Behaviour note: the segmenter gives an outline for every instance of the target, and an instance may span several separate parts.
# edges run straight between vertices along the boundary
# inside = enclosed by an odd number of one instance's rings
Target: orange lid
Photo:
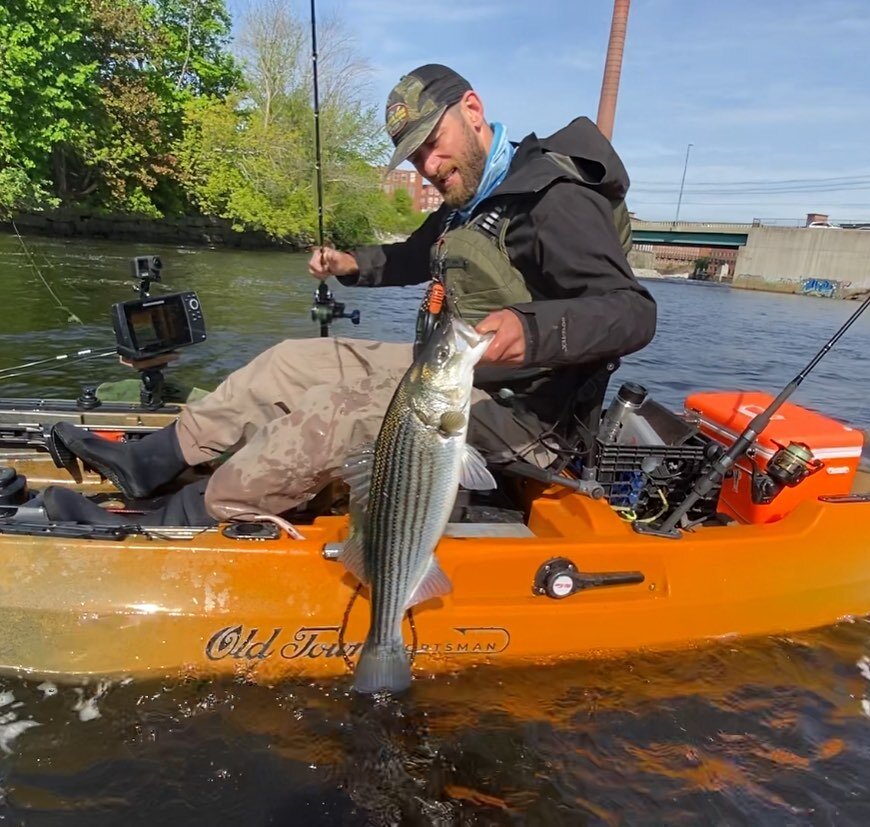
[[[758,440],[760,446],[774,450],[777,444],[786,445],[790,442],[801,442],[806,444],[821,458],[818,449],[843,449],[827,456],[859,456],[863,443],[863,432],[828,417],[787,401],[775,413]],[[733,391],[725,392],[697,393],[688,397],[685,403],[686,410],[699,413],[704,423],[724,438],[738,436],[747,426],[753,418],[767,408],[775,397],[763,392]]]

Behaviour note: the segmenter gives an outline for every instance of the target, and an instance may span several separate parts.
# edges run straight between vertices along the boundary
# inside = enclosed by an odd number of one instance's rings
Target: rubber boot
[[[150,496],[154,491],[172,480],[189,467],[182,454],[175,431],[175,423],[140,439],[122,443],[111,441],[92,435],[70,423],[61,422],[52,427],[51,438],[61,443],[73,454],[89,466],[111,481],[128,497],[138,499]]]
[[[82,494],[62,486],[50,486],[42,493],[42,504],[49,519],[54,522],[73,522],[91,525],[139,525],[144,527],[165,526],[212,526],[218,523],[205,509],[204,497],[208,479],[204,478],[188,485],[169,496],[161,508],[143,515],[119,514],[106,510]]]

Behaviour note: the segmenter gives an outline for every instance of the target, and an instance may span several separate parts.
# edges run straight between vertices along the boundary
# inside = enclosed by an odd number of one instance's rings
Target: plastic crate
[[[598,444],[597,479],[605,491],[605,496],[613,507],[636,509],[643,499],[658,490],[664,490],[669,503],[672,507],[688,493],[697,477],[709,463],[706,453],[709,442],[705,438],[695,436],[680,445],[660,445]],[[715,510],[715,502],[719,493],[718,488],[711,492],[707,501],[711,506],[700,506],[704,512]],[[661,500],[656,494],[656,511],[661,507]]]

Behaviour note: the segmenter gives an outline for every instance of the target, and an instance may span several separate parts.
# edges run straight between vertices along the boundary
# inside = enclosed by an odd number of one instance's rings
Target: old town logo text
[[[288,639],[281,626],[269,631],[261,631],[258,627],[247,628],[241,625],[226,626],[215,632],[206,644],[205,653],[208,658],[215,661],[228,658],[250,661],[261,661],[271,657],[278,657],[288,660],[304,658],[340,658],[342,654],[338,640],[339,626],[302,626]],[[504,652],[510,644],[510,633],[504,627],[456,627],[454,638],[432,643],[418,642],[416,655],[437,654],[463,655],[468,654],[498,654]],[[362,648],[363,642],[344,642],[344,655],[353,656]],[[411,645],[406,648],[411,652]]]

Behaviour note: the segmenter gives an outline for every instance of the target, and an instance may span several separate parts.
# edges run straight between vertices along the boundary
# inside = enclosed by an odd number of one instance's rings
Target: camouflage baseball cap
[[[386,108],[386,129],[395,146],[395,150],[388,165],[388,170],[392,170],[416,151],[426,140],[448,107],[459,101],[465,93],[472,88],[466,79],[448,67],[438,64],[426,64],[403,76],[388,97]]]

